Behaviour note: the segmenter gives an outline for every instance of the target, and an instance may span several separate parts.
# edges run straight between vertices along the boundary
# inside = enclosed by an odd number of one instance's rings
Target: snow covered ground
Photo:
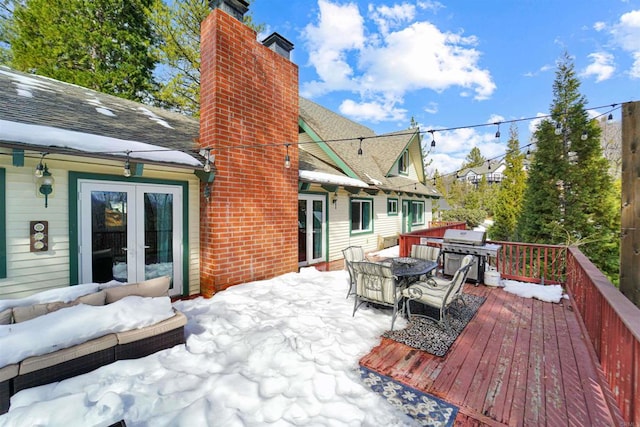
[[[0,427],[9,426],[106,426],[124,418],[128,426],[341,426],[396,426],[413,425],[413,421],[393,407],[361,382],[358,370],[358,360],[380,342],[380,335],[391,326],[390,310],[361,307],[353,318],[353,298],[345,299],[348,277],[345,271],[321,272],[308,268],[268,280],[235,286],[211,298],[176,302],[173,306],[188,316],[187,343],[138,360],[119,361],[90,373],[60,382],[21,391],[12,398],[10,411],[0,417]],[[522,296],[546,295],[550,291],[556,298],[559,289],[515,282],[505,283],[507,291],[515,287]],[[72,287],[50,292],[33,300],[55,300],[57,291],[65,300],[93,289],[91,285],[81,285],[86,289]],[[406,327],[406,321],[400,317],[396,322],[397,329]],[[378,255],[397,256],[391,248]]]
[[[345,299],[348,278],[345,271],[320,273],[311,268],[269,280],[235,286],[211,298],[177,302],[173,305],[187,315],[187,343],[138,360],[119,361],[90,373],[60,382],[21,391],[12,398],[10,411],[0,417],[0,426],[106,426],[123,418],[129,426],[276,426],[299,425],[328,426],[394,426],[413,425],[411,420],[361,383],[357,361],[379,343],[381,334],[391,326],[390,311],[362,307],[352,318],[353,298]],[[397,319],[397,327],[405,327],[404,319]]]

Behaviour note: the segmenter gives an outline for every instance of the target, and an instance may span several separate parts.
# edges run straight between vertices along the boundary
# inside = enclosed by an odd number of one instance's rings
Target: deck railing
[[[624,426],[640,426],[640,309],[628,300],[578,248],[561,246],[500,241],[495,243],[502,245],[498,255],[496,264],[502,278],[528,282],[551,284],[563,284],[568,293],[572,296],[598,360],[612,394],[612,398],[622,414]],[[409,256],[412,244],[419,244],[421,237],[441,238],[448,228],[465,229],[464,223],[448,223],[432,228],[401,235],[399,241],[401,256]]]
[[[568,248],[567,259],[566,288],[574,300],[611,390],[624,419],[625,425],[634,426],[640,425],[640,309],[624,296],[585,255],[576,248]]]
[[[564,283],[565,279],[566,263],[566,254],[567,250],[566,246],[534,244],[515,242],[494,241],[493,243],[500,244],[502,247],[498,254],[496,266],[502,278],[526,282],[553,284],[557,284]]]
[[[447,229],[466,229],[466,222],[451,222],[435,221],[430,223],[429,228],[413,232],[399,235],[399,254],[403,257],[408,256],[411,252],[411,247],[415,244],[421,244],[421,238],[442,238]]]

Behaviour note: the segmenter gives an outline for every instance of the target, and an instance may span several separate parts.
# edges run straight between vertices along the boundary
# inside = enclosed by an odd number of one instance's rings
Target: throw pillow
[[[79,304],[83,304],[96,306],[100,306],[105,304],[106,295],[105,291],[98,292],[82,296],[71,302],[55,302],[39,304],[35,304],[30,306],[18,307],[13,307],[13,315],[15,323],[23,322],[64,308],[74,306]]]
[[[9,308],[2,311],[0,311],[0,325],[7,325],[12,323],[12,310],[13,309]]]
[[[105,289],[106,293],[106,303],[109,304],[130,295],[145,297],[155,297],[168,296],[168,293],[171,279],[168,275],[136,283],[110,287]]]

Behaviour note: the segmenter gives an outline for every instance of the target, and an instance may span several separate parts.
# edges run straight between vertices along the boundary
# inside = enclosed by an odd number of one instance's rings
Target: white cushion
[[[155,297],[168,296],[168,293],[171,279],[168,275],[136,283],[132,284],[120,285],[106,288],[106,303],[109,304],[128,296]]]

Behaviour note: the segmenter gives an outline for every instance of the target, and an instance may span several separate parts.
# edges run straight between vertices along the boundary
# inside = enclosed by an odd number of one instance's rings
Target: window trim
[[[0,191],[0,278],[7,278],[7,259],[6,226],[6,172],[4,168],[0,168],[0,189],[3,191]]]
[[[399,174],[404,175],[408,175],[409,173],[409,154],[408,150],[404,150],[399,158],[398,163],[398,170]]]
[[[390,216],[398,216],[399,212],[398,211],[398,202],[399,204],[398,198],[387,198],[387,215]],[[390,208],[390,204],[391,202],[395,202],[395,211],[394,211]]]
[[[426,206],[424,201],[415,200],[411,200],[411,220],[412,226],[417,225],[424,225],[425,223],[425,210]],[[415,207],[416,206],[421,206],[422,214],[422,218],[417,218]]]
[[[349,203],[350,209],[349,217],[350,235],[356,235],[373,234],[374,230],[374,200],[371,198],[351,198]],[[363,230],[353,230],[353,214],[354,202],[358,202],[362,204],[367,203],[370,205],[370,209],[369,222],[370,226],[369,229]]]

